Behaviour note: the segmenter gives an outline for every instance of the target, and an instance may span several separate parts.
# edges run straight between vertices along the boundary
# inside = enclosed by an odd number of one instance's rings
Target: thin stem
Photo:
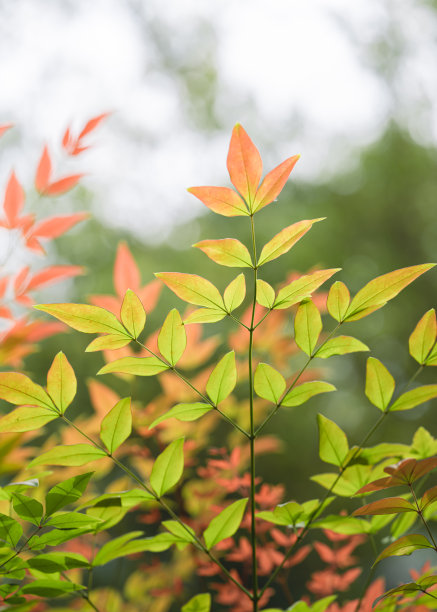
[[[100,612],[100,611],[97,607],[91,600],[89,596],[89,587],[88,589],[88,594],[86,591],[82,590],[78,591],[78,593],[83,599],[87,601],[87,602],[96,612]],[[69,582],[71,583],[73,582],[68,576],[65,572],[61,572],[62,576]]]
[[[231,313],[229,312],[226,314],[231,318],[238,324],[243,327],[247,330],[250,331],[250,328],[240,320]]]
[[[423,515],[423,513],[418,502],[415,492],[413,488],[412,483],[409,483],[410,492],[411,492],[413,499],[417,509],[417,512],[423,524],[429,535],[432,542],[433,546],[437,553],[437,545],[431,531],[427,521],[426,520]]]

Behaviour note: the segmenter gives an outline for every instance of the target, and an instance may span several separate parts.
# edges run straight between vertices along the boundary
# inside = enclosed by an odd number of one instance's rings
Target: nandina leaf
[[[195,596],[190,599],[186,604],[181,607],[181,612],[210,612],[211,608],[211,597],[210,593],[203,593]]]
[[[264,363],[259,363],[255,372],[254,379],[254,388],[256,393],[261,397],[275,404],[277,404],[285,389],[286,383],[284,378],[281,373],[271,366]]]
[[[373,565],[375,565],[380,561],[391,556],[406,556],[419,549],[429,548],[433,548],[432,544],[427,539],[425,536],[417,534],[412,534],[401,537],[384,549],[378,556]]]
[[[68,593],[83,590],[85,586],[68,581],[52,578],[49,579],[39,579],[32,581],[32,582],[21,587],[20,592],[24,594],[33,595],[46,598],[52,598],[62,596]]]
[[[45,190],[49,183],[51,175],[52,170],[52,166],[49,152],[47,146],[45,146],[42,153],[37,169],[35,180],[35,187],[37,191],[41,193]]]
[[[167,316],[158,335],[158,348],[165,359],[173,366],[177,363],[182,356],[185,350],[187,342],[186,331],[179,313],[176,309],[172,309]]]
[[[346,497],[350,497],[357,494],[357,490],[365,484],[369,480],[372,468],[371,466],[361,465],[352,465],[344,470],[340,478],[338,478],[338,473],[326,473],[313,476],[311,479],[330,491],[334,494]]]
[[[19,433],[38,429],[59,416],[52,410],[38,406],[20,406],[20,407],[0,418],[0,433]]]
[[[57,528],[58,529],[72,529],[86,527],[92,528],[97,527],[101,520],[78,512],[65,512],[54,516],[45,521],[45,525]]]
[[[420,364],[424,364],[436,340],[437,330],[436,316],[435,309],[433,308],[425,313],[416,326],[409,339],[409,351],[411,356]]]
[[[28,521],[37,526],[40,524],[44,511],[42,504],[36,500],[16,492],[12,494],[13,507],[18,516],[24,520]]]
[[[16,520],[4,514],[0,514],[0,540],[3,540],[13,548],[17,545],[23,533],[21,526]]]
[[[323,358],[325,359],[335,355],[340,355],[362,351],[370,351],[369,347],[355,338],[348,336],[338,336],[330,339],[317,350],[315,357]]]
[[[339,322],[342,322],[348,309],[350,302],[350,294],[348,289],[344,283],[340,281],[336,281],[331,287],[327,299],[327,310],[332,317]]]
[[[184,523],[173,520],[167,520],[162,522],[162,526],[166,529],[173,535],[180,539],[181,541],[189,543],[196,543],[196,538],[194,530],[189,526]]]
[[[0,125],[0,137],[8,130],[12,128],[14,124],[10,123],[6,124],[4,124]]]
[[[149,427],[150,430],[160,423],[171,418],[176,418],[177,420],[190,422],[198,419],[213,409],[211,405],[203,403],[192,403],[190,404],[178,404],[162,415],[153,421]]]
[[[329,419],[318,413],[317,418],[319,429],[319,454],[321,459],[326,462],[331,463],[337,466],[342,467],[344,461],[349,451],[349,447],[346,435],[339,426]]]
[[[155,497],[150,493],[142,489],[136,488],[129,491],[125,491],[116,493],[110,493],[104,494],[81,505],[80,509],[91,507],[104,507],[106,502],[108,502],[108,506],[112,506],[112,502],[119,499],[121,507],[129,509],[148,501],[154,501]]]
[[[320,314],[318,309],[310,299],[306,301],[302,302],[297,311],[294,322],[295,341],[299,348],[310,356],[317,344],[318,338],[322,329],[322,323]]]
[[[78,137],[78,141],[82,139],[92,131],[106,118],[112,114],[109,112],[105,112],[88,120]]]
[[[271,285],[261,279],[257,279],[256,291],[256,299],[259,304],[265,308],[272,309],[275,301],[275,292]]]
[[[219,543],[221,541],[233,535],[238,529],[243,518],[248,499],[244,498],[238,500],[227,507],[211,520],[203,535],[207,549],[209,550]]]
[[[46,514],[48,516],[68,505],[76,501],[81,497],[85,490],[93,473],[92,471],[87,473],[78,475],[70,478],[56,485],[50,489],[46,495],[45,506],[46,504]]]
[[[240,273],[234,280],[229,283],[224,292],[224,304],[227,312],[231,312],[240,306],[244,299],[246,294],[246,288],[245,277],[243,273]]]
[[[26,291],[30,291],[60,280],[83,274],[83,268],[79,266],[60,265],[58,266],[51,266],[44,269],[32,276],[26,287]]]
[[[245,203],[235,191],[229,188],[223,187],[209,187],[204,186],[190,188],[187,190],[196,197],[209,208],[214,212],[228,217],[239,216],[246,216],[250,214]]]
[[[57,412],[56,408],[52,400],[42,387],[34,383],[26,376],[22,374],[13,372],[2,372],[0,375],[0,398],[5,400],[13,404],[24,404],[40,406],[48,409]]]
[[[314,273],[300,277],[299,279],[293,281],[281,289],[278,293],[273,308],[276,309],[285,309],[307,298],[327,280],[333,275],[341,269],[327,269],[325,270],[320,270]]]
[[[128,289],[130,289],[136,292],[139,290],[141,281],[139,269],[126,243],[121,241],[118,246],[114,267],[114,275],[113,277],[114,287],[119,297],[123,297]]]
[[[115,350],[121,348],[125,346],[131,342],[131,338],[124,335],[118,334],[108,334],[96,338],[86,347],[85,352],[91,352],[103,350]]]
[[[102,367],[97,373],[97,375],[115,372],[140,376],[152,376],[160,373],[170,368],[164,361],[153,355],[152,357],[125,357],[109,363]]]
[[[335,386],[329,383],[321,381],[310,381],[294,387],[288,392],[282,401],[281,404],[288,407],[301,405],[317,394],[334,391],[336,390]]]
[[[83,176],[83,174],[77,174],[68,176],[49,184],[43,191],[43,194],[49,196],[56,196],[61,195],[72,189],[79,181]]]
[[[213,403],[216,405],[225,399],[232,391],[236,385],[237,379],[237,375],[235,359],[235,352],[231,351],[224,356],[218,363],[213,370],[209,378],[206,386],[206,390]]]
[[[56,356],[47,374],[47,391],[62,415],[75,397],[77,389],[77,382],[74,370],[61,350]]]
[[[237,123],[233,129],[227,159],[227,166],[231,181],[234,186],[246,201],[252,211],[252,203],[259,185],[262,173],[262,161],[259,152],[241,125]]]
[[[253,212],[257,212],[276,199],[282,190],[292,170],[299,159],[301,155],[296,155],[287,159],[267,174],[263,180],[257,191],[253,205]]]
[[[409,512],[417,512],[415,506],[405,499],[398,497],[389,497],[372,502],[357,509],[352,513],[353,516],[374,515],[395,514]]]
[[[411,451],[421,459],[429,457],[437,454],[437,442],[429,432],[428,430],[421,426],[416,431],[413,437],[413,442],[411,447]]]
[[[253,267],[252,259],[246,246],[236,239],[226,238],[227,239],[211,240],[204,240],[192,245],[201,250],[211,259],[218,264],[229,267]]]
[[[436,264],[423,264],[400,269],[380,276],[372,280],[363,287],[355,296],[352,300],[348,309],[344,320],[356,320],[382,307],[408,285],[425,272]]]
[[[217,308],[224,308],[223,300],[217,288],[209,281],[195,274],[177,273],[172,273],[162,272],[154,275],[159,278],[179,297],[183,300],[190,303],[201,306]]]
[[[89,444],[73,444],[75,445],[57,446],[38,456],[29,463],[28,467],[39,465],[76,466],[81,466],[96,460],[108,456],[103,450]]]
[[[42,238],[51,239],[56,238],[65,233],[75,225],[85,219],[89,218],[89,213],[76,213],[76,214],[57,216],[45,219],[35,224],[30,232],[30,236],[38,238]]]
[[[122,443],[128,438],[132,430],[131,398],[120,399],[101,422],[100,434],[100,438],[110,453],[113,454]]]
[[[426,361],[425,365],[430,366],[436,366],[437,364],[437,343],[436,343],[430,353],[426,360]]]
[[[395,382],[392,376],[385,366],[377,359],[370,356],[367,361],[366,374],[366,380],[365,393],[371,403],[383,411],[388,407],[395,388]]]
[[[143,306],[137,295],[130,289],[128,289],[124,297],[120,313],[120,319],[124,326],[132,337],[136,340],[143,330],[146,322],[146,314]]]
[[[15,227],[19,217],[19,214],[23,207],[24,203],[24,191],[15,174],[15,172],[12,172],[8,181],[5,193],[3,208],[9,227]]]
[[[184,321],[184,325],[198,323],[213,323],[221,320],[226,317],[226,312],[220,309],[216,308],[201,308],[193,311]]]
[[[258,266],[264,265],[266,263],[273,260],[286,253],[294,246],[295,243],[307,233],[314,223],[323,220],[320,217],[319,219],[305,220],[298,222],[287,227],[282,230],[267,243],[263,247],[258,260]]]
[[[406,392],[397,399],[390,408],[390,412],[393,411],[409,410],[434,398],[437,397],[437,384],[432,385],[425,385]]]
[[[172,442],[155,460],[150,477],[150,483],[153,489],[159,498],[174,486],[180,479],[183,473],[184,461],[183,447],[184,443],[183,437]]]
[[[114,333],[127,336],[125,329],[113,314],[102,308],[85,304],[71,304],[44,304],[35,306],[36,309],[44,311],[65,323],[74,329],[86,333]]]
[[[437,485],[426,491],[425,492],[422,496],[420,503],[420,509],[423,511],[425,508],[437,500]]]

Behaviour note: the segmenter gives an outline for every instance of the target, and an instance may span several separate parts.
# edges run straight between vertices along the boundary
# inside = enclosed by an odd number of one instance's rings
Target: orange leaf
[[[49,184],[51,174],[52,170],[52,165],[49,152],[47,146],[45,146],[42,153],[37,169],[35,180],[35,187],[39,193],[43,193]]]
[[[67,150],[67,151],[70,149],[72,141],[72,138],[70,128],[68,127],[65,132],[63,136],[62,143],[63,148]]]
[[[11,123],[7,124],[0,125],[0,137],[8,130],[13,127],[13,124]]]
[[[115,289],[120,298],[124,297],[127,290],[130,289],[136,293],[140,286],[140,273],[137,265],[126,243],[122,242],[118,245],[114,269],[114,275],[113,280]]]
[[[7,185],[5,195],[3,207],[9,227],[15,227],[21,210],[24,203],[24,192],[16,177],[15,172],[12,172]]]
[[[73,188],[79,181],[82,178],[83,174],[78,174],[65,177],[54,182],[49,185],[43,190],[45,195],[51,196],[55,196],[63,194]]]
[[[299,159],[301,155],[296,155],[287,159],[266,175],[259,188],[257,191],[253,205],[253,212],[260,210],[267,205],[276,199],[282,190],[292,170]]]
[[[187,190],[196,197],[209,208],[214,212],[228,217],[249,215],[246,205],[237,193],[232,189],[225,187],[192,187]]]
[[[250,209],[255,196],[262,174],[262,161],[259,152],[241,125],[237,123],[233,130],[227,158],[227,166],[230,177],[232,183],[249,205]]]
[[[32,237],[53,239],[58,237],[67,231],[72,227],[89,216],[89,213],[77,213],[75,214],[52,217],[41,221],[34,226],[30,235]]]
[[[251,255],[245,245],[242,244],[239,240],[228,238],[224,239],[214,240],[204,240],[192,245],[201,250],[211,259],[215,262],[221,265],[231,267],[253,267]]]
[[[35,274],[30,280],[27,286],[27,291],[30,291],[45,285],[67,278],[78,275],[83,273],[83,268],[79,266],[58,265],[60,266],[51,266]]]
[[[91,119],[87,122],[85,126],[80,133],[78,137],[78,141],[80,140],[96,128],[99,124],[102,121],[111,114],[110,112],[106,112],[106,113],[101,114]]]
[[[416,511],[416,508],[409,502],[405,499],[397,497],[388,497],[390,498],[381,499],[363,506],[352,513],[353,516],[372,515],[394,514],[406,512]]]

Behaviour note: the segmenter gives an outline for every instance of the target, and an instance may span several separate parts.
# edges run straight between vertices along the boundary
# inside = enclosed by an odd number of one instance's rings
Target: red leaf
[[[37,169],[35,180],[35,187],[37,191],[41,193],[45,191],[49,184],[50,178],[52,171],[52,165],[50,155],[47,146],[45,146],[42,153]]]
[[[1,278],[0,279],[0,299],[4,297],[9,281],[9,277],[5,276]]]
[[[12,318],[14,318],[11,312],[7,307],[3,306],[0,305],[0,318],[14,319]]]
[[[114,268],[114,274],[113,278],[114,282],[114,287],[119,297],[123,297],[128,288],[135,292],[139,289],[140,283],[140,273],[137,265],[126,243],[121,242],[118,246]]]
[[[255,196],[262,174],[262,161],[259,152],[241,125],[236,124],[233,130],[227,158],[227,166],[231,181],[234,186],[248,203],[251,204]]]
[[[72,138],[70,128],[68,127],[65,132],[62,140],[62,144],[63,148],[69,151],[71,147],[72,142]]]
[[[110,112],[106,112],[91,119],[87,122],[85,126],[80,133],[78,137],[78,141],[95,129],[99,124],[102,121],[111,114]]]
[[[24,192],[16,177],[15,172],[12,172],[7,185],[5,195],[3,207],[8,224],[10,228],[16,227],[19,215],[24,203]]]
[[[11,123],[6,124],[0,125],[0,137],[8,130],[13,127],[13,124]]]
[[[73,156],[76,156],[80,154],[91,147],[87,146],[80,146],[76,145],[71,152],[72,157]]]
[[[58,237],[67,231],[72,227],[89,216],[89,213],[75,213],[77,214],[59,216],[48,218],[41,221],[35,225],[31,232],[30,237],[53,239]]]
[[[297,155],[287,159],[265,176],[265,177],[257,191],[253,205],[253,210],[254,212],[261,209],[276,199],[282,190],[292,170],[301,156]]]
[[[83,273],[83,268],[79,266],[58,265],[60,266],[52,266],[44,269],[33,276],[27,286],[27,291],[29,291],[54,282],[74,276],[78,275]]]
[[[17,296],[24,292],[26,287],[27,287],[27,283],[25,283],[25,279],[27,278],[29,271],[29,267],[27,266],[23,268],[19,271],[19,273],[15,276],[14,283],[14,292],[16,296]]]
[[[47,186],[44,190],[44,195],[55,196],[63,194],[73,188],[79,181],[82,178],[83,174],[77,174],[65,177],[54,182]]]

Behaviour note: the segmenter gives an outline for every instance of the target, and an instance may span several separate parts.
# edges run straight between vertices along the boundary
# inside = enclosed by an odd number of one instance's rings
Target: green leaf
[[[224,292],[224,304],[227,312],[231,312],[240,306],[244,299],[246,294],[246,288],[245,277],[243,273],[241,273],[227,286]]]
[[[226,239],[212,240],[204,240],[192,245],[201,250],[211,259],[218,264],[229,267],[253,267],[252,259],[248,250],[247,247],[238,240],[227,238]]]
[[[152,376],[160,373],[170,368],[166,363],[157,357],[151,356],[153,357],[125,357],[109,363],[102,367],[97,373],[99,375],[109,373],[117,373],[130,374],[140,376]]]
[[[257,279],[256,286],[257,290],[256,297],[256,301],[262,306],[269,309],[272,309],[275,301],[275,292],[273,288],[270,284],[265,281],[261,279]]]
[[[190,404],[178,404],[152,422],[148,429],[154,428],[158,424],[170,418],[175,418],[181,421],[193,421],[198,419],[213,409],[211,405],[202,403],[194,403]]]
[[[121,308],[120,315],[121,321],[126,329],[128,331],[132,338],[137,339],[143,330],[146,322],[146,314],[142,303],[138,296],[130,289],[128,289],[125,294]]]
[[[0,514],[0,540],[3,540],[13,548],[17,545],[23,533],[22,527],[17,521],[10,517],[4,514]]]
[[[372,467],[365,465],[351,465],[344,470],[340,477],[338,473],[331,473],[319,474],[311,477],[311,479],[330,491],[339,496],[348,497],[355,495],[360,488],[368,483],[371,476]]]
[[[271,261],[288,252],[300,238],[302,238],[311,227],[315,223],[322,220],[322,218],[309,220],[304,220],[291,225],[283,229],[263,247],[258,262],[258,266],[261,266],[270,261]]]
[[[437,454],[437,442],[429,432],[423,427],[419,427],[416,431],[413,437],[413,443],[411,449],[420,459],[429,457],[433,456]],[[412,456],[410,452],[408,456]]]
[[[353,512],[353,516],[374,515],[395,514],[407,512],[417,512],[416,507],[405,499],[398,497],[389,497],[364,505]]]
[[[327,310],[332,317],[339,322],[342,322],[348,309],[350,301],[350,294],[348,289],[344,283],[340,281],[336,281],[331,287],[327,299]]]
[[[51,516],[45,523],[46,525],[54,527],[58,529],[73,529],[86,527],[93,528],[100,522],[100,520],[90,516],[76,512],[67,512]]]
[[[70,304],[45,304],[34,306],[37,309],[46,312],[65,323],[74,329],[86,333],[106,333],[110,334],[115,333],[127,336],[126,331],[114,314],[102,308],[95,306],[83,304]]]
[[[124,398],[119,400],[101,422],[100,438],[108,450],[112,455],[118,447],[128,438],[132,430],[131,398]]]
[[[226,313],[222,310],[217,308],[201,308],[193,311],[184,321],[184,325],[190,324],[201,323],[213,323],[221,320],[226,317]]]
[[[59,417],[59,415],[52,410],[38,406],[21,406],[8,414],[0,418],[0,433],[17,433],[35,430],[40,428],[49,422]]]
[[[212,548],[221,541],[233,535],[239,527],[245,511],[248,499],[244,498],[239,500],[238,500],[227,507],[216,516],[211,521],[203,534],[206,546],[208,550]]]
[[[300,302],[304,299],[310,297],[312,293],[320,287],[320,286],[341,269],[327,269],[325,270],[320,270],[311,274],[303,276],[293,281],[284,287],[279,291],[274,304],[274,309],[285,309]]]
[[[409,410],[434,398],[437,397],[437,384],[432,385],[427,385],[419,387],[404,393],[394,402],[389,411],[394,411]]]
[[[237,379],[237,375],[235,359],[235,352],[231,351],[222,358],[215,367],[210,375],[206,386],[206,390],[213,403],[216,405],[225,399],[232,392],[236,385]]]
[[[131,342],[131,338],[127,336],[119,334],[107,334],[96,338],[86,347],[85,352],[93,352],[103,350],[115,350],[123,347],[127,345]]]
[[[94,530],[87,528],[74,529],[62,530],[54,529],[49,532],[45,533],[40,536],[32,536],[28,544],[29,550],[40,550],[48,546],[57,546],[80,536]]]
[[[331,463],[337,466],[342,467],[344,461],[349,451],[349,447],[346,435],[339,426],[329,419],[318,413],[317,418],[319,429],[319,454],[321,459],[326,462]]]
[[[90,564],[84,556],[78,553],[72,553],[55,552],[51,553],[44,553],[29,559],[26,563],[32,568],[47,574],[61,572],[68,569],[89,567]]]
[[[426,360],[426,361],[425,365],[430,366],[436,366],[437,364],[437,343],[436,343],[430,353]]]
[[[142,535],[144,533],[141,531],[135,531],[126,533],[116,538],[111,539],[103,545],[101,549],[96,554],[92,563],[93,567],[94,566],[102,565],[118,557],[113,555],[117,555],[118,551],[120,551],[125,544],[129,542]]]
[[[404,556],[409,555],[416,550],[427,548],[433,548],[432,544],[427,539],[425,536],[417,534],[412,534],[401,537],[384,549],[378,556],[373,565],[373,566],[385,558],[392,556]]]
[[[46,513],[48,516],[61,509],[67,505],[76,501],[81,497],[85,490],[93,473],[94,472],[88,472],[90,473],[81,474],[68,479],[56,485],[49,490],[46,496],[45,504],[46,506]]]
[[[409,338],[409,350],[410,354],[418,363],[423,365],[436,341],[437,330],[436,315],[434,308],[427,311],[420,320]]]
[[[162,522],[162,526],[166,529],[172,534],[176,536],[181,540],[189,543],[193,543],[196,541],[195,534],[194,530],[189,526],[181,523],[175,520],[167,520]]]
[[[323,345],[319,348],[315,355],[317,357],[325,359],[335,355],[340,355],[362,351],[370,351],[369,347],[360,341],[352,337],[346,336],[338,336],[330,339]]]
[[[38,456],[29,463],[28,467],[39,465],[77,466],[81,466],[96,460],[108,456],[104,451],[89,444],[74,444],[76,445],[57,446]]]
[[[143,489],[136,488],[128,491],[104,494],[86,502],[87,503],[82,504],[79,509],[93,507],[107,507],[109,506],[114,507],[118,506],[124,508],[130,509],[143,503],[156,500],[155,496]]]
[[[301,303],[296,314],[294,323],[295,341],[300,349],[310,356],[316,346],[322,327],[321,317],[318,309],[310,299]]]
[[[356,320],[363,317],[377,309],[381,308],[390,300],[400,293],[400,291],[436,264],[422,264],[401,269],[382,275],[372,280],[363,287],[355,296],[352,300],[347,312],[344,320]]]
[[[190,599],[181,609],[181,612],[210,612],[211,606],[211,595],[208,593],[202,593],[204,594],[199,594]]]
[[[42,387],[34,383],[26,376],[22,374],[13,372],[0,372],[0,398],[10,403],[18,405],[23,404],[40,406],[48,409],[57,412],[56,408],[52,400]]]
[[[175,308],[169,312],[159,333],[158,338],[158,348],[163,356],[171,365],[175,365],[182,356],[186,348],[187,340],[185,328],[179,313]]]
[[[318,528],[327,529],[336,533],[345,535],[366,534],[371,532],[371,527],[369,522],[363,519],[359,519],[351,517],[333,515],[329,515],[311,524],[313,528]]]
[[[36,500],[19,493],[12,493],[13,507],[18,516],[24,520],[28,521],[37,526],[40,524],[44,511],[42,504]]]
[[[150,538],[146,538],[134,540],[142,532],[131,532],[107,542],[96,555],[92,564],[94,566],[103,565],[115,559],[128,556],[128,555],[146,551],[159,552],[166,550],[173,544],[181,542],[177,537],[169,533],[162,533]]]
[[[295,525],[305,517],[305,512],[301,504],[293,501],[276,506],[273,511],[265,511],[257,513],[257,517],[272,523],[283,526],[288,526]]]
[[[282,401],[282,405],[287,407],[294,406],[298,406],[304,403],[317,394],[334,391],[337,389],[332,384],[321,381],[311,381],[297,386],[290,390]]]
[[[160,497],[173,487],[180,479],[183,473],[184,461],[183,447],[184,443],[183,437],[172,442],[156,459],[153,466],[150,478],[150,483],[157,496]]]
[[[155,276],[162,280],[176,295],[186,302],[204,307],[224,309],[224,305],[223,300],[217,288],[209,281],[197,275],[181,273],[170,273],[164,272],[162,273],[156,273]]]
[[[77,584],[69,581],[56,579],[40,579],[32,582],[21,587],[21,593],[48,598],[57,597],[73,592],[85,589],[84,585]]]
[[[62,415],[75,397],[77,389],[77,383],[74,371],[63,352],[59,352],[56,356],[47,374],[47,392]]]
[[[385,366],[377,359],[370,356],[367,361],[365,393],[370,402],[383,411],[388,407],[395,388],[395,382],[392,376]]]
[[[254,381],[254,388],[256,393],[261,397],[275,404],[278,404],[280,398],[285,390],[286,384],[284,377],[276,369],[269,365],[264,363],[259,363],[255,372]]]

